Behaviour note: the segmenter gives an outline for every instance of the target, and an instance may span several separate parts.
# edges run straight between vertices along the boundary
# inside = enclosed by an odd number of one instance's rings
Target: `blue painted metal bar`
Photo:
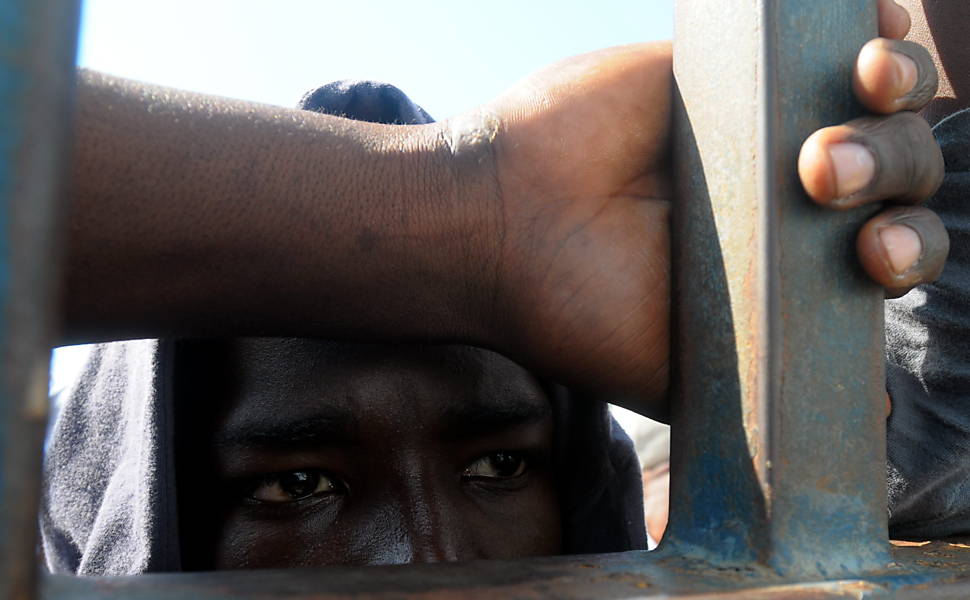
[[[436,565],[179,574],[108,578],[46,577],[41,588],[43,598],[378,598],[382,597],[433,598],[666,598],[682,594],[729,598],[970,597],[970,545],[944,542],[890,549],[885,536],[884,446],[881,386],[881,299],[847,261],[852,233],[863,214],[822,214],[801,195],[793,171],[798,144],[814,128],[850,118],[859,112],[848,93],[848,70],[857,50],[875,31],[871,0],[681,0],[678,6],[678,176],[687,183],[678,210],[679,406],[676,412],[671,533],[659,552]],[[0,109],[0,228],[0,302],[4,307],[0,338],[6,356],[0,386],[0,598],[28,598],[31,591],[39,409],[23,401],[47,329],[44,318],[51,285],[51,214],[64,131],[65,49],[44,35],[72,25],[68,2],[0,0]],[[33,48],[28,32],[48,41]],[[46,72],[35,61],[54,66]]]
[[[41,448],[46,420],[48,363],[52,329],[52,305],[58,274],[58,250],[61,186],[69,121],[69,101],[73,88],[78,6],[76,0],[0,0],[0,357],[0,585],[0,598],[23,599],[33,597],[37,559],[36,530]]]
[[[767,0],[755,1],[685,0],[677,3],[675,39],[677,197],[674,236],[678,374],[672,427],[671,514],[666,551],[699,555],[727,564],[761,563],[788,574],[817,577],[876,570],[888,564],[886,513],[882,293],[861,274],[853,257],[853,237],[872,208],[846,213],[820,209],[802,192],[795,168],[801,142],[817,128],[846,121],[863,113],[851,93],[851,69],[861,45],[877,35],[875,3],[869,0]]]

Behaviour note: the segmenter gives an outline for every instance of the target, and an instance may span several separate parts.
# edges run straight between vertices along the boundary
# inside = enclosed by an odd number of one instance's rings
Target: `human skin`
[[[276,335],[395,341],[456,341],[494,349],[545,376],[586,391],[625,399],[632,410],[659,416],[665,414],[669,346],[670,44],[623,46],[568,59],[531,76],[494,101],[454,120],[427,126],[378,125],[155,88],[91,73],[81,75],[64,302],[65,342],[139,337]],[[918,203],[938,186],[943,164],[926,123],[905,114],[866,121],[880,126],[822,130],[803,148],[798,167],[807,191],[819,203],[841,209],[837,196],[864,203],[895,199]],[[945,232],[933,213],[907,207],[920,217],[877,216],[859,235],[859,257],[870,276],[894,293],[936,276],[945,258]],[[882,43],[856,66],[861,101],[874,110],[904,111],[919,108],[908,89],[925,89],[935,73],[928,56],[912,52],[910,78],[892,61],[893,45]],[[886,35],[902,35],[905,16],[893,2],[882,1],[881,26]],[[915,165],[904,178],[888,176],[882,163]],[[868,162],[856,160],[858,145],[873,153]]]
[[[495,559],[561,554],[561,523],[553,449],[554,419],[551,404],[539,383],[526,370],[498,354],[472,347],[363,344],[344,344],[308,339],[240,339],[189,343],[179,351],[176,367],[176,444],[182,561],[186,570],[389,564]]]
[[[940,82],[938,95],[920,113],[933,125],[949,114],[970,107],[970,47],[967,43],[967,28],[970,21],[970,4],[957,0],[900,0],[899,4],[907,9],[912,19],[912,27],[906,38],[922,45],[928,49],[939,72]]]

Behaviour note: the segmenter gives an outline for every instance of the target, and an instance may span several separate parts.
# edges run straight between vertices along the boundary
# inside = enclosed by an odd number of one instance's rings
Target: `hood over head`
[[[78,380],[63,392],[60,409],[51,431],[44,466],[44,494],[40,517],[43,553],[50,572],[86,575],[119,575],[180,570],[174,440],[173,375],[180,342],[171,340],[136,340],[95,345]],[[567,389],[549,382],[546,387],[556,415],[556,462],[558,470],[564,555],[646,549],[640,470],[632,441],[610,415],[606,403],[574,396]],[[317,88],[303,96],[298,108],[361,120],[393,124],[427,124],[434,120],[393,85],[364,81],[340,81]]]

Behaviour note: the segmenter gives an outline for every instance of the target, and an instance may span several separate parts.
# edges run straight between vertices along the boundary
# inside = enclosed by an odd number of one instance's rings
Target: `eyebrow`
[[[259,420],[245,421],[230,426],[216,438],[215,443],[218,447],[225,449],[253,448],[266,449],[290,449],[353,444],[357,437],[357,421],[352,413],[334,408],[324,414],[303,415],[285,415],[286,411],[281,411],[287,418],[274,421]]]
[[[246,449],[290,451],[300,449],[354,445],[359,442],[358,422],[353,412],[336,406],[320,406],[311,414],[292,414],[281,410],[277,420],[253,419],[230,424],[213,441],[214,445],[225,452]],[[444,410],[442,422],[445,428],[443,438],[454,439],[480,437],[516,427],[525,426],[540,422],[552,414],[552,406],[541,397],[507,398],[492,403],[469,400],[452,404]]]
[[[455,404],[447,408],[444,413],[444,422],[446,429],[446,438],[459,439],[467,437],[479,437],[515,427],[538,423],[551,415],[552,409],[549,403],[537,398],[508,400],[491,404],[470,401]]]

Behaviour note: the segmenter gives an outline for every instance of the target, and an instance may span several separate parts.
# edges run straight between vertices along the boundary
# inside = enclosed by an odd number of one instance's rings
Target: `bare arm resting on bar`
[[[669,287],[668,212],[671,188],[667,166],[670,83],[670,45],[651,44],[616,48],[569,59],[537,73],[479,111],[441,124],[407,127],[375,125],[149,87],[88,72],[81,79],[65,307],[66,336],[73,341],[177,335],[318,335],[332,338],[450,340],[490,347],[564,383],[638,397],[635,409],[660,414],[667,385]],[[941,173],[939,156],[925,123],[907,115],[878,119],[880,136],[858,125],[819,135],[804,151],[799,167],[809,192],[824,205],[839,195],[860,203],[899,197],[915,203],[934,191]],[[860,238],[860,256],[873,279],[890,288],[904,289],[936,274],[945,254],[945,232],[930,213],[908,223],[925,245],[903,230],[889,252],[878,235],[888,216],[877,216]],[[882,113],[919,108],[936,73],[926,55],[910,51],[912,70],[901,72],[891,57],[893,43],[879,42],[859,64],[860,97]],[[883,31],[898,37],[906,28],[894,4],[883,5]],[[907,161],[917,166],[904,178],[887,177],[879,167],[887,161]],[[855,147],[830,155],[831,144],[850,139],[871,152],[868,164]],[[893,273],[921,255],[914,270]],[[863,165],[847,178],[846,164]]]

